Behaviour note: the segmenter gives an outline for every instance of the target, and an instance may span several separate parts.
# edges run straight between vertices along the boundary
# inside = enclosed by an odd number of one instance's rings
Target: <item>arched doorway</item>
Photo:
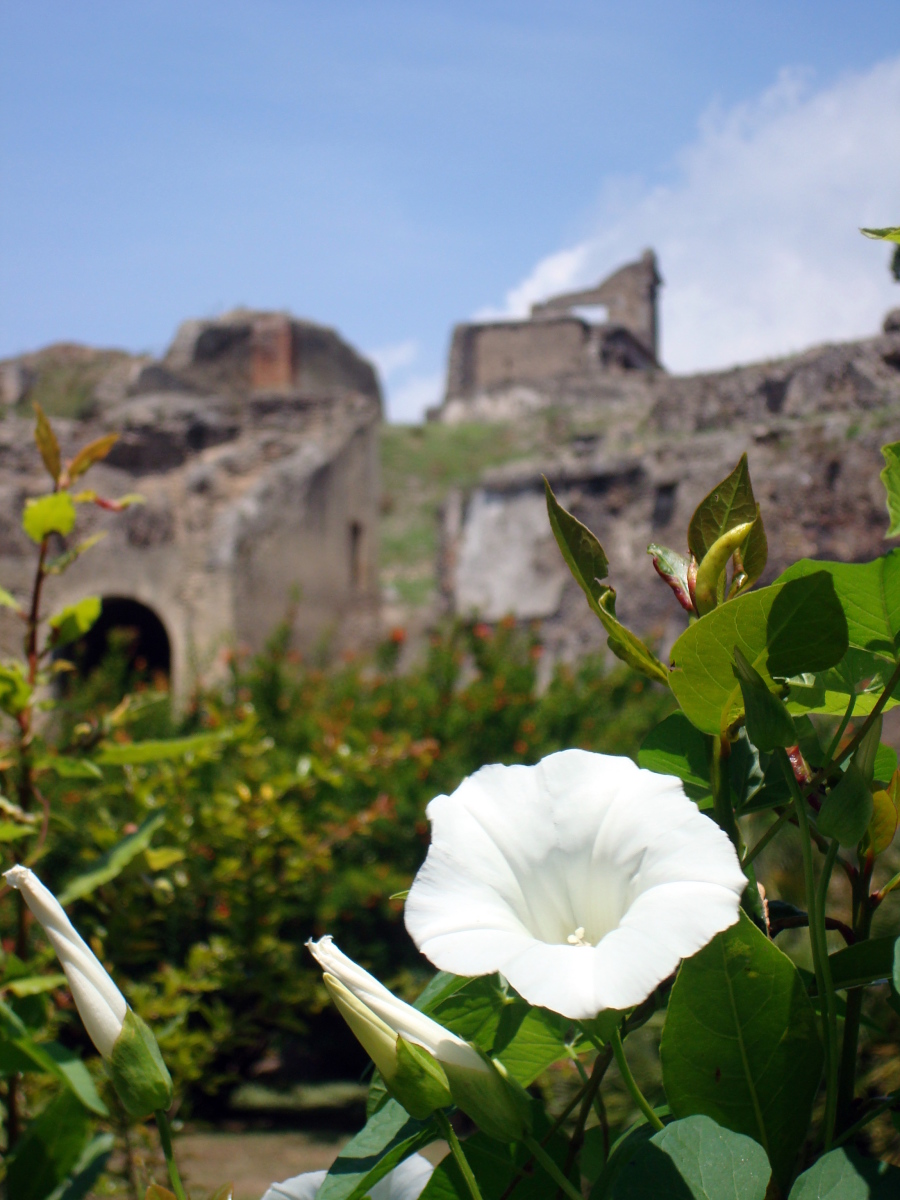
[[[122,671],[136,681],[143,681],[161,690],[168,690],[171,673],[171,646],[165,626],[157,614],[149,607],[131,598],[118,596],[107,596],[102,599],[101,615],[84,637],[63,651],[84,679],[90,675],[113,654],[119,658]]]

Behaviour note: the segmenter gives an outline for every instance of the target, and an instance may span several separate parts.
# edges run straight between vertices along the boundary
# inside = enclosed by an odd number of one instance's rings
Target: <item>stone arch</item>
[[[173,660],[172,643],[164,622],[152,607],[131,597],[117,594],[103,596],[101,615],[80,642],[80,661],[87,673],[101,661],[108,647],[110,636],[115,629],[127,629],[132,633],[128,651],[134,667],[151,675],[163,674],[171,687]]]

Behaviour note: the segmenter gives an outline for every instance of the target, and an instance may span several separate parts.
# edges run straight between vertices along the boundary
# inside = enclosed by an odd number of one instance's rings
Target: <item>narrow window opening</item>
[[[654,504],[651,520],[653,529],[661,528],[669,524],[674,512],[677,483],[661,484],[656,488]]]
[[[349,552],[350,560],[349,564],[350,584],[351,591],[356,592],[363,590],[365,586],[365,565],[364,548],[365,530],[362,522],[354,521],[349,524]]]

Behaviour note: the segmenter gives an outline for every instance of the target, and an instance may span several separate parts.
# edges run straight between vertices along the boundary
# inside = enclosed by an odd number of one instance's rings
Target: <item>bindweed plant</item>
[[[858,1082],[859,1046],[867,996],[900,1016],[900,939],[894,931],[873,936],[873,919],[900,883],[881,866],[900,823],[900,772],[895,751],[881,742],[883,713],[900,703],[900,549],[869,563],[797,562],[767,587],[758,587],[769,552],[746,456],[701,502],[689,523],[686,552],[651,545],[652,563],[690,619],[665,663],[618,618],[608,559],[598,539],[547,490],[548,516],[557,544],[617,657],[670,692],[678,707],[647,736],[635,763],[626,758],[563,748],[534,764],[486,765],[428,805],[431,844],[405,899],[406,931],[437,972],[413,1005],[397,997],[325,935],[307,943],[333,1003],[375,1065],[366,1124],[325,1173],[274,1183],[265,1200],[379,1200],[388,1196],[429,1200],[640,1200],[654,1196],[708,1200],[843,1200],[900,1195],[900,1168],[870,1154],[865,1131],[878,1117],[900,1113],[900,1089],[873,1095]],[[155,1110],[174,1192],[152,1185],[148,1200],[184,1199],[164,1114],[172,1090],[151,1033],[133,1021],[119,991],[46,889],[20,864],[6,873],[47,932],[113,1086],[129,1112]],[[805,906],[768,894],[755,875],[764,852],[781,842],[799,847]],[[630,1038],[653,1021],[662,1028],[659,1054],[663,1096],[647,1096],[635,1076]],[[550,1108],[532,1085],[558,1062],[573,1063],[580,1082],[562,1107]],[[604,1098],[613,1066],[634,1104],[638,1119],[614,1139]],[[900,442],[884,447],[889,536],[900,534]],[[811,971],[804,970],[777,944],[786,929],[804,932]],[[442,1138],[450,1151],[432,1172],[419,1152]],[[900,242],[900,230],[869,231]]]

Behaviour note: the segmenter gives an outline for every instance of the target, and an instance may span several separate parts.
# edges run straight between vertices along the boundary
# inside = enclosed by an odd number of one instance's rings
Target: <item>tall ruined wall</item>
[[[382,402],[373,368],[331,331],[276,314],[241,314],[216,321],[186,323],[162,361],[134,360],[116,395],[94,396],[84,420],[55,420],[64,454],[106,431],[121,435],[106,461],[94,469],[89,482],[102,496],[140,492],[147,502],[116,516],[85,505],[77,534],[105,531],[106,537],[62,577],[50,580],[47,599],[54,607],[92,594],[136,601],[160,618],[169,638],[174,694],[184,699],[198,677],[208,678],[221,669],[223,652],[237,645],[259,651],[278,624],[290,618],[292,645],[302,652],[370,644],[378,637],[379,600],[377,573],[379,494],[377,438]],[[0,424],[0,579],[18,598],[26,596],[34,564],[34,549],[18,526],[24,500],[46,488],[32,439],[33,420],[13,407]],[[0,621],[0,640],[6,649],[18,649],[19,628],[7,612]],[[38,380],[40,362],[28,368]]]
[[[578,435],[530,461],[489,472],[473,490],[455,495],[445,509],[442,569],[443,594],[453,611],[494,620],[509,612],[523,619],[541,618],[550,643],[567,656],[604,640],[559,555],[547,522],[540,475],[547,475],[563,504],[597,533],[610,559],[610,583],[618,589],[618,611],[624,620],[667,647],[686,622],[664,583],[656,578],[645,547],[653,540],[685,552],[686,528],[695,505],[746,453],[769,537],[770,553],[764,584],[798,556],[862,561],[882,553],[886,518],[880,481],[882,443],[900,439],[900,321],[891,313],[883,335],[856,343],[821,347],[782,360],[691,377],[672,377],[660,372],[634,373],[617,389],[612,380],[595,390],[588,381],[553,395],[562,428],[566,419]]]

